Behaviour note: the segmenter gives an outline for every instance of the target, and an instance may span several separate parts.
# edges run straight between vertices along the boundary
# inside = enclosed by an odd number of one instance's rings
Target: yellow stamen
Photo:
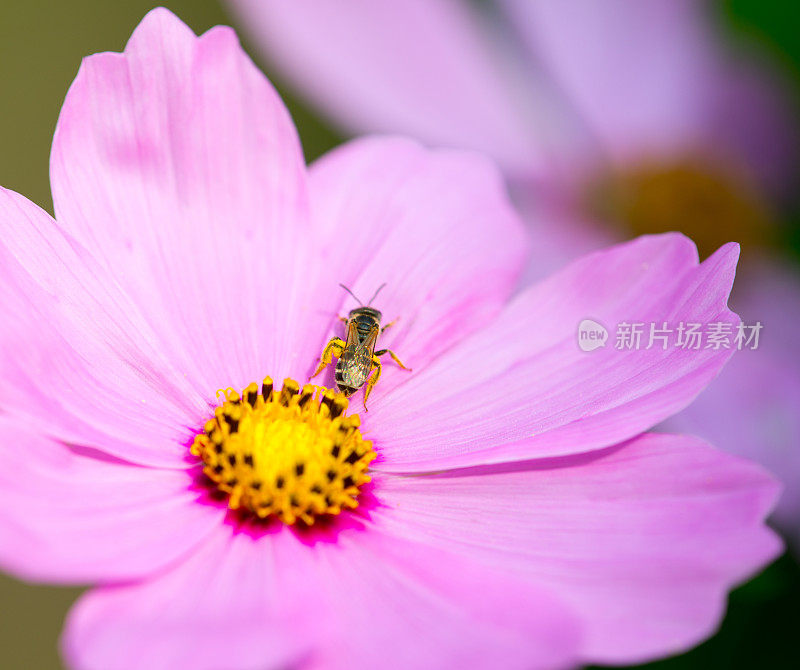
[[[296,380],[286,379],[280,392],[273,390],[273,382],[268,376],[260,388],[253,382],[239,395],[232,387],[219,392],[226,398],[192,443],[191,452],[203,461],[205,475],[228,495],[228,504],[231,509],[245,508],[261,518],[273,515],[288,525],[300,520],[310,525],[321,515],[337,515],[344,509],[357,508],[360,487],[371,480],[366,472],[375,455],[370,441],[362,440],[359,415],[344,416],[349,403],[346,397],[329,389],[308,384],[301,391]]]

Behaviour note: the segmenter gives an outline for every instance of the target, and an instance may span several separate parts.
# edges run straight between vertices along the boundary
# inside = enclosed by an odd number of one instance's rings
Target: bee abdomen
[[[338,360],[335,373],[335,380],[338,387],[344,391],[345,388],[357,389],[361,388],[368,378],[372,368],[372,363],[370,358],[366,356],[352,356]]]

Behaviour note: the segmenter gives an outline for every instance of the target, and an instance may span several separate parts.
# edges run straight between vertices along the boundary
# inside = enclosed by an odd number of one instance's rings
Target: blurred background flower
[[[668,428],[701,434],[719,446],[759,459],[788,484],[775,521],[791,534],[800,528],[800,402],[800,352],[796,351],[800,288],[797,272],[798,229],[792,190],[796,183],[796,116],[792,107],[800,50],[795,34],[800,10],[755,0],[570,3],[462,0],[232,2],[230,16],[214,1],[164,2],[199,32],[215,24],[232,22],[249,34],[269,76],[280,76],[315,105],[316,114],[289,98],[309,160],[340,141],[341,133],[404,132],[433,144],[470,147],[490,154],[503,166],[517,202],[539,238],[539,252],[528,273],[532,281],[582,251],[636,233],[675,229],[689,233],[705,252],[731,238],[743,242],[742,264],[733,305],[747,323],[764,322],[760,349],[736,354],[718,382]],[[84,53],[121,48],[131,29],[153,4],[138,1],[113,4],[79,0],[63,7],[39,2],[10,2],[0,7],[0,69],[5,87],[0,100],[0,183],[48,204],[47,154],[61,98]],[[737,593],[721,634],[692,653],[654,665],[661,667],[798,667],[800,656],[788,633],[799,626],[800,575],[796,563],[787,557]],[[37,641],[54,639],[70,594],[1,582],[0,638],[14,667],[58,667],[51,646]]]

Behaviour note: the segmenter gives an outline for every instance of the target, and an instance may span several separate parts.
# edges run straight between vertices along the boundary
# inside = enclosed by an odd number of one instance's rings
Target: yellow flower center
[[[227,497],[230,509],[244,508],[261,518],[273,515],[286,524],[294,524],[298,519],[310,525],[321,515],[337,515],[344,509],[356,509],[361,486],[371,480],[367,473],[369,463],[376,457],[371,441],[362,440],[359,415],[344,416],[349,402],[343,394],[309,384],[301,389],[296,381],[286,378],[281,391],[274,390],[272,380],[267,376],[260,388],[253,382],[239,394],[233,388],[220,391],[226,398],[192,444],[191,453],[200,458],[204,465],[203,472]]]
[[[680,231],[690,236],[697,244],[702,257],[709,254],[725,242],[735,240],[744,244],[763,243],[768,235],[770,215],[763,199],[744,173],[727,164],[690,156],[668,162],[642,162],[622,171],[605,174],[590,184],[587,190],[587,205],[590,213],[620,228],[627,234],[641,234]]]

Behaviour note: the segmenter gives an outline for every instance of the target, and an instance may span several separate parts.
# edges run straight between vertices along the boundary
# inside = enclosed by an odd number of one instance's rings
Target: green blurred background
[[[156,5],[149,1],[131,0],[121,3],[81,0],[58,2],[3,0],[0,9],[0,183],[52,211],[48,177],[50,143],[61,103],[84,55],[105,50],[120,51],[141,17]],[[700,647],[684,655],[646,666],[658,670],[709,668],[800,668],[800,565],[787,555],[768,568],[762,575],[732,593],[729,611],[719,633]],[[64,616],[81,589],[60,589],[22,584],[0,574],[0,670],[48,670],[61,668],[56,643]],[[781,58],[792,72],[797,89],[800,82],[800,4],[789,0],[727,0],[721,3],[724,28],[732,39],[757,39]],[[313,159],[343,139],[276,82],[298,126],[308,160]],[[174,11],[197,32],[231,20],[219,3],[211,0],[184,0],[161,3]],[[789,230],[795,250],[800,250],[799,217],[794,215]]]

